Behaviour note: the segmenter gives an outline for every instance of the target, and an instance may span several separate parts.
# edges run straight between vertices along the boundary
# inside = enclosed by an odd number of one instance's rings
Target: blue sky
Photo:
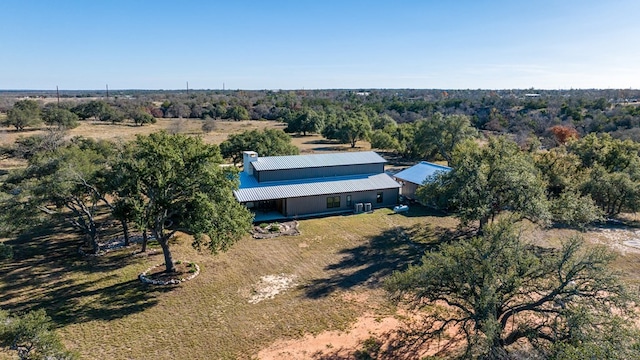
[[[101,0],[1,0],[0,5],[0,89],[103,89],[107,83],[110,89],[175,89],[188,87],[197,89],[240,89],[397,88],[491,89],[520,88],[554,89],[583,88],[640,88],[640,0],[533,0],[527,1],[447,0],[289,1]]]

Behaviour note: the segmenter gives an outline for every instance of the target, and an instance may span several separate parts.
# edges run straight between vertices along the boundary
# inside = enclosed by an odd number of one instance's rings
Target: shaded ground
[[[65,343],[88,359],[154,359],[177,358],[204,359],[248,359],[279,339],[295,339],[304,335],[347,329],[359,315],[367,312],[386,313],[384,295],[367,296],[364,301],[355,301],[348,294],[377,291],[377,284],[391,271],[378,264],[383,257],[389,257],[383,264],[397,269],[407,265],[394,252],[419,254],[400,236],[386,245],[380,235],[398,227],[408,231],[420,222],[456,223],[449,218],[396,216],[385,208],[374,213],[300,220],[300,236],[256,240],[247,235],[228,252],[214,256],[192,250],[190,237],[181,234],[171,243],[175,259],[187,259],[200,265],[201,274],[193,280],[177,286],[163,287],[144,286],[136,277],[148,267],[162,262],[161,252],[146,256],[135,256],[135,248],[114,250],[99,258],[80,258],[76,252],[79,241],[78,234],[63,225],[28,234],[10,242],[16,249],[16,260],[0,263],[0,309],[14,311],[44,308],[52,316]],[[280,287],[277,294],[250,303],[249,298],[276,283],[267,281],[272,276],[283,274],[292,280]],[[103,235],[102,240],[121,235],[115,233]],[[369,276],[376,278],[371,282],[365,280]]]
[[[122,280],[118,274],[112,272],[130,263],[140,263],[130,252],[119,252],[100,257],[82,258],[77,254],[78,239],[75,231],[62,224],[54,229],[59,236],[57,241],[51,241],[49,233],[50,229],[36,228],[12,241],[7,241],[14,249],[14,261],[0,262],[0,272],[2,279],[0,286],[0,304],[4,304],[3,309],[21,312],[44,308],[58,325],[99,320],[111,320],[127,316],[133,313],[140,312],[157,303],[156,296],[171,289],[149,289],[135,279]],[[68,274],[94,274],[102,272],[106,275],[96,278],[72,277]]]
[[[371,288],[380,286],[382,279],[395,271],[405,270],[410,264],[417,263],[424,252],[425,247],[411,241],[407,234],[410,229],[403,227],[388,229],[377,235],[371,237],[363,244],[353,247],[340,250],[341,260],[328,265],[325,269],[328,276],[311,280],[304,288],[305,294],[311,298],[325,297],[338,290],[347,290],[359,285]]]

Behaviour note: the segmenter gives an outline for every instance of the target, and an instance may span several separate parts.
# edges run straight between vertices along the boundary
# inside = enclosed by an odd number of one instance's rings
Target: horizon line
[[[225,89],[219,88],[215,89],[207,88],[194,89],[178,88],[171,89],[155,88],[115,88],[107,90],[105,89],[0,89],[0,92],[58,92],[71,91],[75,92],[84,91],[96,92],[131,91],[224,91],[316,91],[339,90],[352,90],[356,91],[375,90],[427,90],[450,91],[459,91],[463,90],[470,91],[511,91],[516,90],[520,91],[525,90],[554,91],[594,90],[627,90],[638,91],[640,88],[617,88],[613,87],[607,88],[537,88],[533,87],[521,88],[422,88],[400,87],[379,88],[373,87],[368,88],[364,87],[356,88],[261,88],[250,88]]]

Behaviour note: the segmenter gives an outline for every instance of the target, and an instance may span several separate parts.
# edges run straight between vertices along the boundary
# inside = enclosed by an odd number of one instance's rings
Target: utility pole
[[[106,97],[108,100],[109,96],[109,91],[108,84],[106,84]]]
[[[60,100],[60,96],[58,86],[56,86],[57,99],[57,103],[59,106]]]

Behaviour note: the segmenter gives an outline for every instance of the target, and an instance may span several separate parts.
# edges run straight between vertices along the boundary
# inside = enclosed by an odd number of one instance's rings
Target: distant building
[[[448,167],[423,161],[394,175],[394,178],[400,183],[401,187],[400,193],[404,198],[415,200],[416,189],[431,177],[440,172],[448,172],[452,170],[450,167]]]
[[[376,208],[393,206],[397,204],[400,185],[384,172],[385,160],[375,152],[351,152],[323,154],[262,157],[251,151],[244,151],[243,156],[243,170],[240,174],[240,187],[234,193],[237,200],[255,213],[257,222],[269,218],[298,218],[326,214],[368,210]]]

